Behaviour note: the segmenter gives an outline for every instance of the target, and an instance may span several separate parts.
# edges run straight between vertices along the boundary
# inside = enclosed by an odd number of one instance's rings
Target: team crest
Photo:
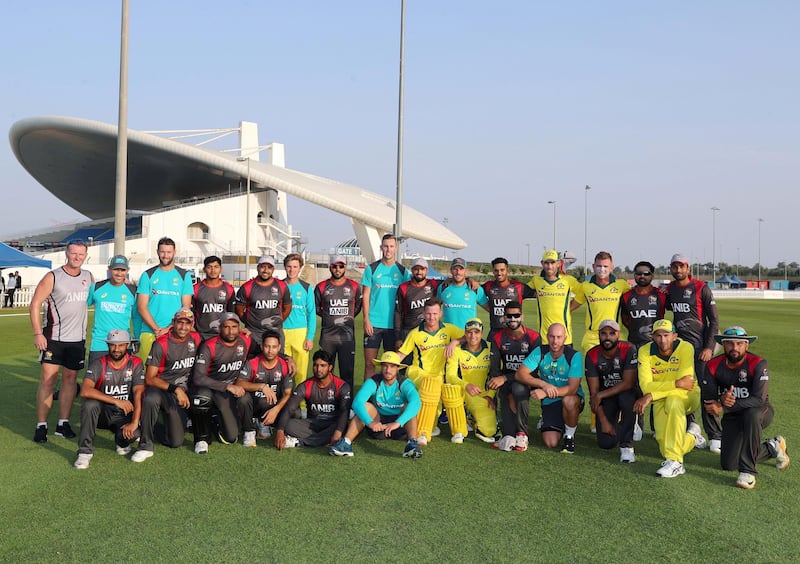
[[[688,299],[692,297],[693,291],[692,293],[692,289],[688,288],[686,289],[685,289],[683,293],[683,297],[684,299]]]
[[[656,305],[657,303],[657,297],[655,296],[650,296],[648,299],[648,304],[651,305]]]
[[[328,389],[327,394],[328,401],[329,400],[333,400],[335,395],[335,393],[333,389]]]
[[[529,343],[525,342],[523,342],[522,344],[521,342],[520,348],[521,352],[526,353],[529,351]]]
[[[174,277],[172,280],[172,285],[174,286],[178,286],[179,284],[179,279],[178,277]]]
[[[343,288],[343,294],[347,297],[349,298],[351,295],[351,288],[346,286],[346,287]]]
[[[244,353],[244,349],[243,345],[237,345],[236,349],[237,355],[241,355]]]
[[[195,343],[191,341],[189,341],[187,345],[189,352],[194,353],[196,346],[195,348]]]
[[[104,292],[104,293],[100,295],[101,300],[102,299],[105,299],[108,295],[108,294]]]
[[[619,288],[615,287],[612,287],[611,289],[611,293],[619,293]]]
[[[748,378],[747,372],[744,370],[740,370],[738,378],[740,383],[748,381],[747,380],[747,376]]]
[[[222,301],[224,301],[225,300],[227,296],[225,290],[220,290],[218,294],[218,299]]]
[[[637,299],[636,297],[632,297],[630,300],[630,304],[634,306],[637,305]]]

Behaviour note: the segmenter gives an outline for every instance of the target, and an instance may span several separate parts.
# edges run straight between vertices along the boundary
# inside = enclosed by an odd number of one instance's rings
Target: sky
[[[584,228],[588,226],[588,262],[600,249],[613,253],[616,265],[631,265],[642,259],[665,265],[673,253],[682,252],[695,262],[757,263],[760,246],[762,265],[800,261],[800,251],[791,230],[796,223],[800,169],[800,41],[796,32],[800,3],[793,1],[538,1],[406,0],[403,202],[446,224],[469,243],[458,255],[477,262],[503,255],[513,263],[538,263],[544,248],[553,246],[553,210],[556,214],[556,246],[584,259]],[[130,10],[129,128],[143,130],[227,128],[244,120],[258,122],[261,143],[284,142],[287,167],[342,181],[392,197],[396,189],[400,0],[299,0],[290,2],[273,0],[135,0]],[[0,129],[8,131],[16,120],[43,115],[63,115],[116,123],[118,109],[120,2],[43,0],[7,3],[0,26],[1,51]],[[7,236],[82,218],[37,183],[16,160],[8,143],[0,146],[0,192],[7,207],[0,216],[0,235]],[[348,218],[289,197],[289,221],[306,236],[311,252],[323,251],[353,235]],[[406,252],[443,253],[438,249],[409,240]]]

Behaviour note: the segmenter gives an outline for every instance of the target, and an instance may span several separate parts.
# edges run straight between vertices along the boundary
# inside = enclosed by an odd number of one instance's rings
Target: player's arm
[[[284,387],[282,393],[275,406],[269,409],[262,418],[262,422],[266,425],[273,425],[278,419],[283,410],[289,401],[293,387],[293,380],[289,375],[283,378]]]
[[[228,384],[223,381],[212,379],[208,374],[211,368],[211,353],[206,344],[202,344],[198,354],[192,372],[192,379],[195,386],[199,388],[205,387],[222,392],[226,391]]]
[[[418,415],[421,408],[421,399],[417,390],[413,383],[410,379],[406,378],[400,386],[400,391],[406,405],[396,421],[401,428],[403,426],[409,421]]]
[[[285,408],[281,412],[278,418],[274,438],[274,445],[278,450],[282,450],[285,446],[285,427],[292,413],[299,409],[301,401],[305,399],[301,384],[295,388]]]
[[[309,351],[313,348],[313,340],[315,336],[317,327],[316,295],[309,285],[305,293],[306,299],[305,310],[307,326],[306,338],[303,344],[304,350]]]
[[[355,310],[353,314],[354,318],[358,316],[363,310],[364,312],[363,305],[364,302],[363,297],[363,288],[360,284],[355,284],[356,293],[355,302]],[[364,316],[365,321],[368,316],[365,311]]]
[[[710,360],[715,346],[714,337],[719,331],[719,320],[716,306],[712,291],[707,285],[702,287],[701,298],[703,305],[704,328],[703,337],[703,349],[700,354],[700,360],[705,361]]]
[[[414,349],[414,338],[418,333],[418,329],[416,328],[410,331],[406,337],[402,344],[397,350],[401,357],[402,358],[412,353]],[[366,322],[366,316],[365,319]]]
[[[339,390],[339,396],[337,404],[338,417],[336,429],[332,436],[330,444],[335,444],[343,435],[346,429],[349,419],[349,414],[351,406],[351,398],[352,400],[351,390],[349,384],[344,383]]]
[[[366,404],[372,396],[377,391],[377,386],[372,378],[367,378],[353,399],[352,404],[352,410],[365,426],[369,425],[373,420],[366,407]]]
[[[47,341],[43,334],[42,323],[42,306],[47,298],[52,293],[54,286],[55,276],[51,271],[44,276],[35,289],[29,308],[29,313],[31,324],[33,330],[34,344],[38,350],[43,351],[47,348]]]
[[[137,383],[133,385],[133,411],[131,421],[121,427],[121,432],[126,439],[133,439],[139,426],[142,412],[142,401],[145,390],[143,367],[140,363],[134,373],[133,381]]]
[[[362,303],[363,325],[364,334],[368,336],[373,336],[373,328],[370,319],[370,303],[371,295],[372,275],[371,266],[367,265],[362,278]]]

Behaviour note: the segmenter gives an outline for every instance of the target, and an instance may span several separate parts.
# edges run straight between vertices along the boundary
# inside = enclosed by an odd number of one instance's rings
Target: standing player
[[[634,277],[635,285],[621,296],[620,306],[621,320],[628,331],[628,341],[638,348],[652,340],[652,327],[655,320],[664,319],[666,295],[652,284],[655,268],[649,261],[639,261],[634,268]]]
[[[466,276],[466,262],[463,258],[457,257],[451,263],[451,274],[452,278],[440,284],[437,293],[443,304],[443,321],[462,328],[467,321],[477,315],[477,305],[484,306],[489,303],[482,287],[478,286],[473,290]]]
[[[718,332],[719,326],[717,311],[712,291],[705,283],[691,277],[688,259],[683,254],[676,254],[671,258],[670,271],[674,279],[667,288],[666,307],[673,312],[673,321],[675,330],[680,338],[693,346],[694,352],[695,374],[701,377],[704,372],[706,362],[711,358],[715,344],[714,337]],[[709,440],[708,446],[712,452],[721,453],[722,431],[719,416],[702,410],[703,425]],[[690,418],[691,431],[697,433],[699,429],[692,414]]]
[[[139,423],[141,412],[141,400],[144,390],[144,371],[141,359],[127,353],[132,339],[127,331],[119,329],[110,331],[106,339],[108,354],[94,361],[87,370],[81,386],[81,395],[83,402],[81,409],[81,425],[77,458],[74,464],[75,469],[87,469],[94,454],[93,440],[98,427],[111,430],[115,435],[116,453],[123,456],[130,452],[130,443],[139,437]]]
[[[286,354],[294,359],[297,369],[294,380],[298,384],[307,378],[309,356],[312,349],[317,326],[317,318],[313,287],[299,277],[305,263],[300,253],[291,253],[285,256],[283,263],[286,273],[286,283],[292,303],[292,308],[291,312],[284,322],[283,327],[285,343],[284,349]]]
[[[77,389],[77,372],[84,368],[88,293],[93,281],[91,273],[81,267],[87,256],[87,245],[81,241],[70,241],[65,252],[67,261],[65,265],[46,274],[37,286],[30,304],[29,313],[36,348],[40,351],[41,377],[36,399],[38,421],[33,440],[39,444],[47,441],[47,418],[53,402],[53,392],[61,367],[62,389],[59,398],[59,418],[55,434],[65,438],[72,438],[76,436],[69,423],[69,419]],[[44,304],[44,322],[42,322],[42,308]]]
[[[565,345],[571,345],[573,341],[571,317],[571,312],[581,305],[583,300],[581,284],[572,276],[561,273],[561,260],[556,250],[549,250],[544,253],[541,261],[542,267],[541,275],[533,276],[528,284],[536,293],[540,323],[539,333],[546,339],[548,329],[552,323],[559,323],[566,328]]]
[[[490,320],[490,330],[488,338],[490,342],[495,334],[504,330],[505,326],[504,308],[507,303],[514,301],[522,304],[523,300],[536,297],[536,293],[531,287],[509,277],[508,260],[502,257],[497,257],[491,261],[494,280],[486,281],[483,285],[483,289],[488,301],[487,307]]]
[[[243,284],[238,290],[235,308],[236,313],[243,322],[254,342],[260,343],[265,330],[270,329],[280,333],[282,345],[284,342],[284,336],[282,331],[283,321],[288,317],[292,310],[292,299],[285,281],[273,278],[275,263],[273,256],[265,255],[259,258],[257,266],[257,276]]]
[[[355,317],[360,313],[363,301],[359,284],[353,280],[345,277],[346,261],[342,256],[336,256],[331,259],[329,268],[331,275],[330,279],[319,282],[314,291],[317,313],[321,318],[320,348],[328,352],[334,361],[338,358],[340,376],[352,389],[354,384],[355,344]]]
[[[620,298],[630,287],[625,280],[616,279],[613,273],[614,266],[612,256],[607,252],[601,251],[594,257],[593,268],[594,274],[589,280],[581,282],[582,292],[575,298],[578,303],[585,301],[587,305],[586,320],[586,326],[581,345],[584,354],[590,349],[600,343],[598,331],[600,322],[609,319],[619,321]]]
[[[724,352],[707,363],[702,383],[702,395],[704,410],[722,417],[721,467],[725,470],[739,470],[736,486],[746,489],[754,489],[756,481],[756,463],[775,457],[779,471],[786,469],[790,462],[786,449],[786,440],[780,435],[761,443],[762,430],[770,424],[775,413],[768,396],[769,374],[766,360],[749,352],[749,345],[758,338],[750,335],[741,327],[733,326],[724,330],[722,334],[715,336],[715,341],[723,346]]]
[[[382,237],[381,248],[382,259],[367,265],[362,278],[362,286],[364,342],[364,381],[368,378],[373,362],[377,357],[381,344],[385,350],[391,350],[395,345],[397,339],[394,333],[394,312],[397,290],[401,283],[409,280],[410,274],[402,264],[396,262],[397,240],[393,234],[387,234]]]
[[[411,279],[401,284],[398,289],[395,303],[394,328],[396,341],[395,350],[399,349],[409,332],[424,321],[423,310],[427,301],[436,295],[439,282],[434,279],[427,279],[429,265],[425,259],[418,258],[411,264]]]
[[[207,340],[219,334],[219,319],[224,312],[234,312],[235,291],[232,285],[221,278],[222,269],[221,258],[212,255],[205,258],[203,270],[205,275],[205,279],[194,283],[192,305],[196,320],[196,329],[203,341]]]
[[[136,308],[136,286],[127,281],[129,266],[127,258],[121,255],[116,255],[111,258],[108,267],[111,275],[108,279],[94,283],[89,291],[87,305],[95,305],[93,328],[91,333],[92,337],[88,360],[89,364],[108,353],[108,349],[104,342],[104,337],[112,330],[116,328],[123,328],[127,330],[131,329],[133,312]]]
[[[141,440],[138,448],[131,458],[133,462],[142,462],[154,455],[154,433],[159,413],[163,413],[165,433],[164,444],[171,448],[177,448],[183,444],[187,415],[190,404],[188,393],[189,382],[201,338],[199,334],[193,330],[195,316],[190,308],[180,308],[173,317],[173,322],[169,332],[158,337],[152,346],[146,362],[145,373],[146,388],[143,400],[141,424]]]

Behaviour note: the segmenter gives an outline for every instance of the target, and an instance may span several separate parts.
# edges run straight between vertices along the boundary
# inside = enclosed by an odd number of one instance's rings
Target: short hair
[[[634,266],[634,270],[635,270],[641,266],[645,266],[650,269],[651,272],[655,272],[655,268],[653,264],[652,264],[648,261],[640,261]]]
[[[262,337],[262,341],[261,339],[262,344],[269,338],[274,338],[278,340],[280,343],[280,335],[277,331],[271,330],[267,330],[263,333]]]
[[[613,262],[613,259],[611,254],[605,251],[600,251],[595,255],[594,260],[594,261],[603,260],[607,259]]]
[[[290,261],[295,260],[299,261],[300,267],[304,266],[304,261],[302,257],[299,253],[291,253],[287,254],[283,260],[284,267],[286,267]]]
[[[504,312],[506,312],[510,309],[518,309],[522,310],[522,306],[519,301],[513,300],[511,300],[505,304],[504,308]]]
[[[439,306],[441,309],[443,306],[443,301],[438,296],[434,296],[434,297],[429,298],[427,302],[425,303],[424,307],[435,306]]]
[[[498,264],[505,264],[507,267],[509,263],[507,259],[503,257],[498,257],[494,259],[491,262],[492,267],[496,266]]]
[[[162,245],[172,246],[174,249],[176,246],[175,241],[169,237],[163,237],[157,242],[157,247],[159,247]]]
[[[390,239],[393,240],[397,241],[397,237],[392,233],[388,233],[384,235],[383,236],[381,240],[383,242]]]
[[[320,360],[328,364],[333,364],[333,358],[332,354],[325,350],[319,348],[313,355],[312,360],[315,361]]]
[[[211,256],[206,257],[203,262],[204,268],[208,266],[209,264],[217,262],[220,266],[222,265],[222,261],[218,256],[214,255],[209,255]]]
[[[68,242],[66,247],[68,250],[70,246],[81,246],[88,250],[88,244],[84,241],[81,239],[73,239]]]

